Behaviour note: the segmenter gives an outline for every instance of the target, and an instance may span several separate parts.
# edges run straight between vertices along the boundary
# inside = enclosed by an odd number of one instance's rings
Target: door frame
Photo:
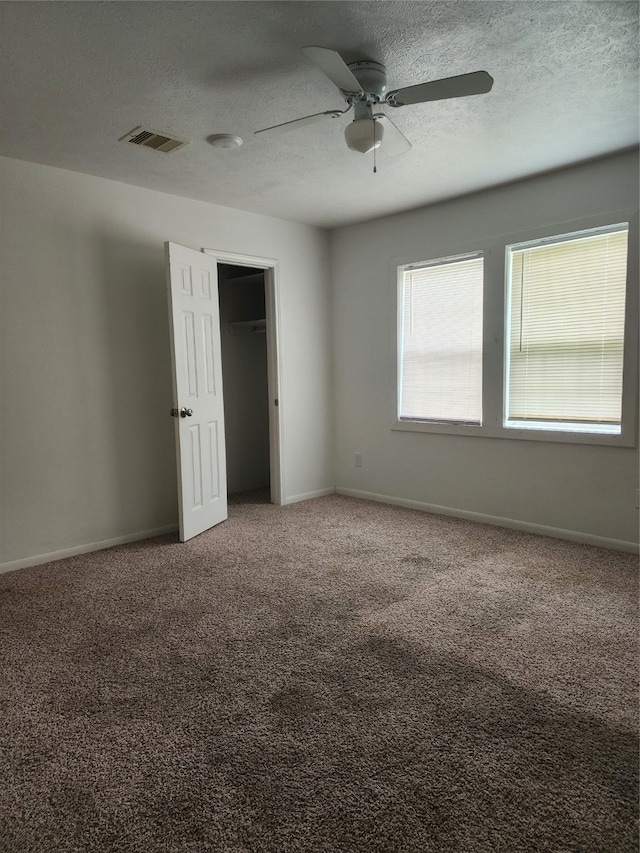
[[[202,252],[215,257],[217,263],[264,270],[266,338],[267,352],[267,377],[269,404],[269,446],[270,468],[270,499],[272,504],[281,505],[283,501],[282,494],[284,477],[283,464],[283,444],[282,411],[283,403],[280,391],[281,387],[280,324],[279,265],[276,259],[204,248]]]

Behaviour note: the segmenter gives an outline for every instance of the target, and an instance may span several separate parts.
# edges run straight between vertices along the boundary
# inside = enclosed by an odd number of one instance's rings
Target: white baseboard
[[[306,493],[287,497],[283,499],[283,505],[286,505],[306,500],[325,496],[330,494],[334,494],[336,491],[335,487],[328,487],[326,488]]]
[[[640,550],[638,543],[598,536],[577,531],[568,530],[527,522],[431,504],[423,502],[345,488],[337,487],[335,492],[341,495],[395,505],[441,515],[449,516],[477,522],[570,541],[621,551],[637,554]]]
[[[386,495],[339,487],[330,487],[316,491],[288,497],[282,503],[290,504],[335,493],[355,498],[374,501],[477,522],[600,547],[637,554],[640,550],[638,543],[615,539],[542,525],[457,509]],[[21,569],[119,545],[151,538],[177,531],[179,525],[174,524],[122,536],[81,545],[65,549],[31,556],[17,560],[0,563],[0,573]]]
[[[47,553],[40,554],[8,562],[0,563],[0,573],[6,572],[38,565],[78,555],[150,538],[177,531],[179,525],[174,524],[122,536],[76,546]]]

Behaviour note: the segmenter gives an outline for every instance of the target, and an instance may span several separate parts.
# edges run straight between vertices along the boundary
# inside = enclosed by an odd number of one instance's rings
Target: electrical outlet
[[[636,495],[635,504],[636,508],[640,508],[640,489],[636,489]]]
[[[362,455],[360,452],[356,452],[355,454],[354,452],[354,466],[357,467],[362,467]]]

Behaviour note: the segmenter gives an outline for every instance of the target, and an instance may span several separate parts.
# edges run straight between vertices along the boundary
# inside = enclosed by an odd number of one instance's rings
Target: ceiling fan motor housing
[[[372,61],[359,61],[351,63],[348,67],[357,81],[362,91],[358,92],[348,92],[341,90],[347,102],[354,110],[354,119],[345,129],[345,139],[348,147],[352,150],[365,154],[379,147],[382,141],[384,128],[376,122],[372,110],[373,105],[380,103],[384,98],[387,88],[386,68],[382,64]]]
[[[365,96],[357,96],[352,92],[342,91],[349,101],[365,100],[369,103],[377,103],[383,100],[387,89],[387,77],[385,65],[372,61],[359,61],[348,64],[348,67],[358,81]]]

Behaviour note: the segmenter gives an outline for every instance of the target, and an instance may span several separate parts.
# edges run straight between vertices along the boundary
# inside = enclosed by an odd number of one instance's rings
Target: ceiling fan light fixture
[[[356,118],[346,126],[344,134],[346,143],[350,149],[360,153],[366,154],[380,147],[382,141],[384,130],[383,126],[373,118]]]

